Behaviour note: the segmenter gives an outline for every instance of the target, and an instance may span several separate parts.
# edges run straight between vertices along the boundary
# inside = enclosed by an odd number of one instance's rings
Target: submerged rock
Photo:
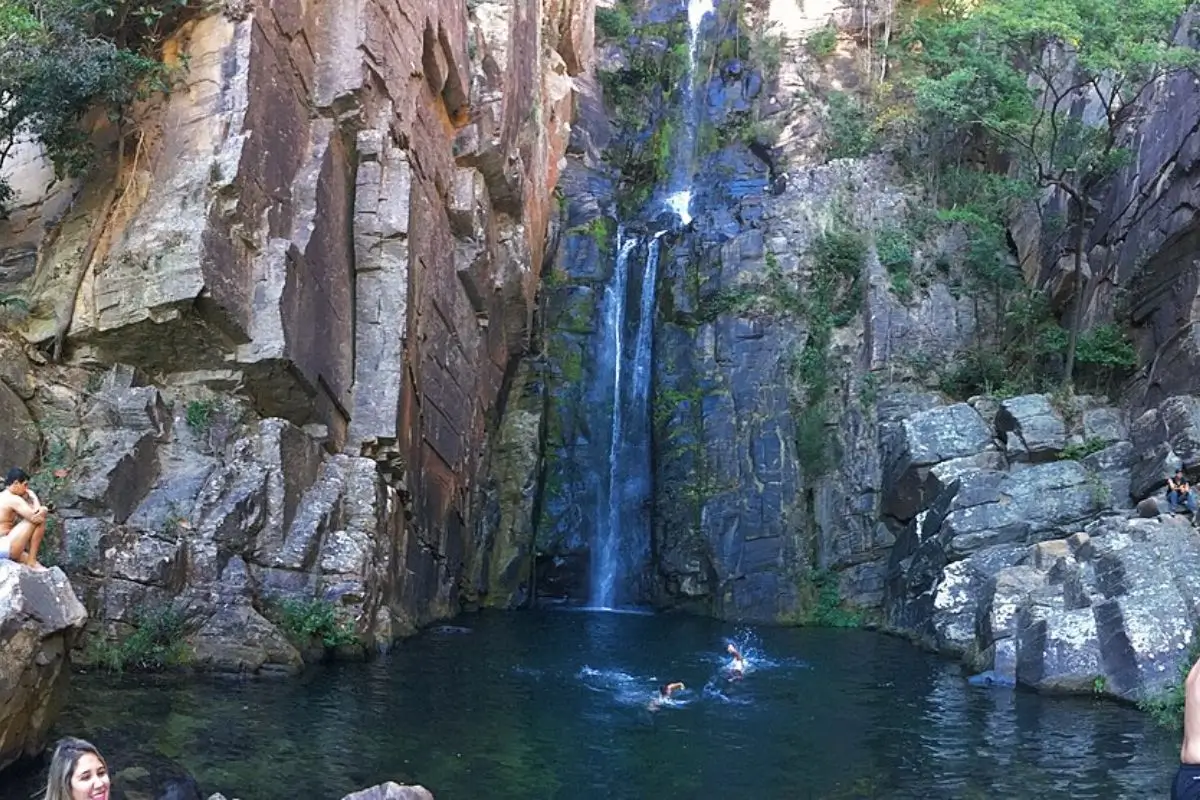
[[[341,800],[433,800],[434,796],[422,786],[400,785],[393,782],[387,782],[346,796]]]
[[[22,757],[37,755],[45,748],[47,735],[65,698],[69,676],[69,653],[75,638],[86,622],[86,613],[62,571],[55,568],[40,573],[6,559],[0,561],[0,770]]]

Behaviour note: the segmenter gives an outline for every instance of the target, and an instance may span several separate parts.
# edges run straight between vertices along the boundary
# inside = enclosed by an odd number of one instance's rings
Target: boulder
[[[434,796],[428,790],[421,786],[400,785],[390,781],[346,796],[341,800],[433,800]]]
[[[1080,463],[1098,486],[1102,486],[1107,497],[1105,502],[1114,508],[1125,509],[1132,507],[1131,485],[1134,456],[1134,447],[1129,441],[1119,441],[1082,459]]]
[[[76,637],[86,622],[86,613],[62,571],[55,567],[38,573],[7,559],[0,562],[0,770],[24,756],[34,756],[41,752],[47,743],[47,735],[65,698],[69,676],[69,653]]]
[[[1151,519],[1110,517],[1097,520],[1066,538],[1039,542],[1022,548],[1007,543],[978,550],[965,559],[943,563],[940,569],[929,569],[943,553],[933,545],[945,532],[930,534],[910,559],[908,577],[924,572],[924,581],[909,580],[905,594],[894,592],[889,598],[889,623],[899,621],[925,643],[964,658],[974,670],[1043,691],[1110,694],[1133,702],[1155,696],[1176,681],[1200,618],[1200,539],[1184,519],[1168,515]]]
[[[995,419],[996,434],[1012,443],[1007,448],[1011,460],[1028,460],[1035,463],[1056,459],[1067,444],[1068,429],[1061,413],[1054,407],[1048,395],[1032,394],[1006,399],[1001,403]]]
[[[1164,486],[1166,478],[1182,465],[1167,440],[1167,430],[1158,409],[1150,409],[1133,421],[1130,430],[1130,438],[1133,449],[1130,492],[1134,502],[1143,499]]]
[[[1082,436],[1085,441],[1090,442],[1097,441],[1109,444],[1128,439],[1129,433],[1124,414],[1118,409],[1107,406],[1099,406],[1084,410],[1082,416]]]
[[[1189,395],[1169,397],[1161,403],[1158,410],[1172,451],[1177,455],[1186,470],[1200,465],[1200,398]]]
[[[299,652],[274,626],[248,605],[218,608],[189,639],[193,664],[199,668],[222,672],[241,673],[256,673],[262,671],[295,673],[303,667],[303,660]]]
[[[956,485],[945,491],[954,493],[939,533],[939,541],[945,541],[951,560],[963,557],[982,548],[999,544],[1032,542],[1069,534],[1083,522],[1098,515],[1105,506],[1104,493],[1082,465],[1072,460],[1037,465],[1015,472],[981,471],[964,476]]]
[[[932,500],[940,484],[929,482],[930,468],[938,463],[977,455],[993,446],[992,434],[977,411],[965,402],[916,413],[895,426],[881,443],[883,454],[883,483],[882,512],[900,520],[910,520]]]

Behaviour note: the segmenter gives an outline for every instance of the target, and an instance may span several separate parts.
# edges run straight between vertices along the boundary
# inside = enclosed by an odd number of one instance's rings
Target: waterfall
[[[627,236],[624,225],[618,227],[616,264],[604,298],[604,331],[601,372],[612,375],[612,416],[606,481],[602,481],[601,519],[597,520],[592,557],[591,607],[608,610],[630,600],[633,594],[622,579],[635,573],[649,556],[650,541],[651,467],[650,387],[652,374],[653,334],[656,305],[656,282],[664,229],[644,238]],[[685,226],[691,222],[690,205],[700,107],[697,103],[697,53],[702,19],[715,8],[715,0],[688,0],[690,73],[683,99],[681,134],[665,198],[661,201]],[[624,332],[630,321],[626,312],[630,287],[630,258],[644,249],[645,262],[640,281],[637,326],[632,348],[626,346]]]
[[[604,295],[604,339],[600,353],[602,360],[601,371],[612,373],[612,411],[607,482],[603,487],[605,495],[598,504],[605,517],[597,521],[592,567],[591,605],[602,608],[611,607],[614,601],[619,558],[620,520],[620,475],[617,467],[624,438],[624,424],[623,379],[625,371],[623,339],[626,313],[626,299],[630,256],[639,243],[636,237],[626,238],[624,226],[619,226],[617,233],[617,254],[613,277]]]
[[[683,103],[683,123],[665,205],[676,214],[685,226],[691,222],[692,217],[690,211],[694,170],[696,137],[699,121],[700,104],[696,103],[698,82],[697,57],[701,25],[707,14],[715,10],[716,0],[688,0],[689,38],[689,75]]]

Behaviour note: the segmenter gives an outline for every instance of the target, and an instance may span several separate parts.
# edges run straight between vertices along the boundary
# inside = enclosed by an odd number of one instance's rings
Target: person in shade
[[[728,666],[728,669],[730,678],[736,680],[744,677],[746,665],[744,658],[736,646],[728,642],[726,652],[733,657]]]
[[[686,689],[684,682],[671,682],[660,687],[658,696],[652,699],[648,705],[648,710],[652,711],[656,711],[670,700],[672,693]]]
[[[1179,765],[1171,792],[1171,800],[1200,800],[1200,659],[1190,669],[1185,682],[1185,701],[1183,734]]]

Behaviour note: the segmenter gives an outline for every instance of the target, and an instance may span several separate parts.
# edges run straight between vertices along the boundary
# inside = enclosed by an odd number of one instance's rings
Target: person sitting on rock
[[[1177,470],[1174,476],[1167,479],[1168,489],[1168,503],[1172,511],[1177,513],[1186,508],[1194,517],[1197,513],[1198,505],[1196,497],[1181,468]]]
[[[14,467],[7,472],[5,489],[0,492],[0,559],[10,559],[39,571],[47,568],[38,561],[38,553],[44,536],[48,509],[42,506],[37,496],[28,486],[29,476],[22,468]]]
[[[1200,659],[1190,669],[1185,681],[1184,704],[1184,724],[1179,766],[1171,790],[1171,800],[1200,800]]]
[[[683,682],[673,682],[661,686],[657,697],[653,698],[648,705],[649,711],[656,711],[663,705],[670,701],[672,693],[686,688]]]

